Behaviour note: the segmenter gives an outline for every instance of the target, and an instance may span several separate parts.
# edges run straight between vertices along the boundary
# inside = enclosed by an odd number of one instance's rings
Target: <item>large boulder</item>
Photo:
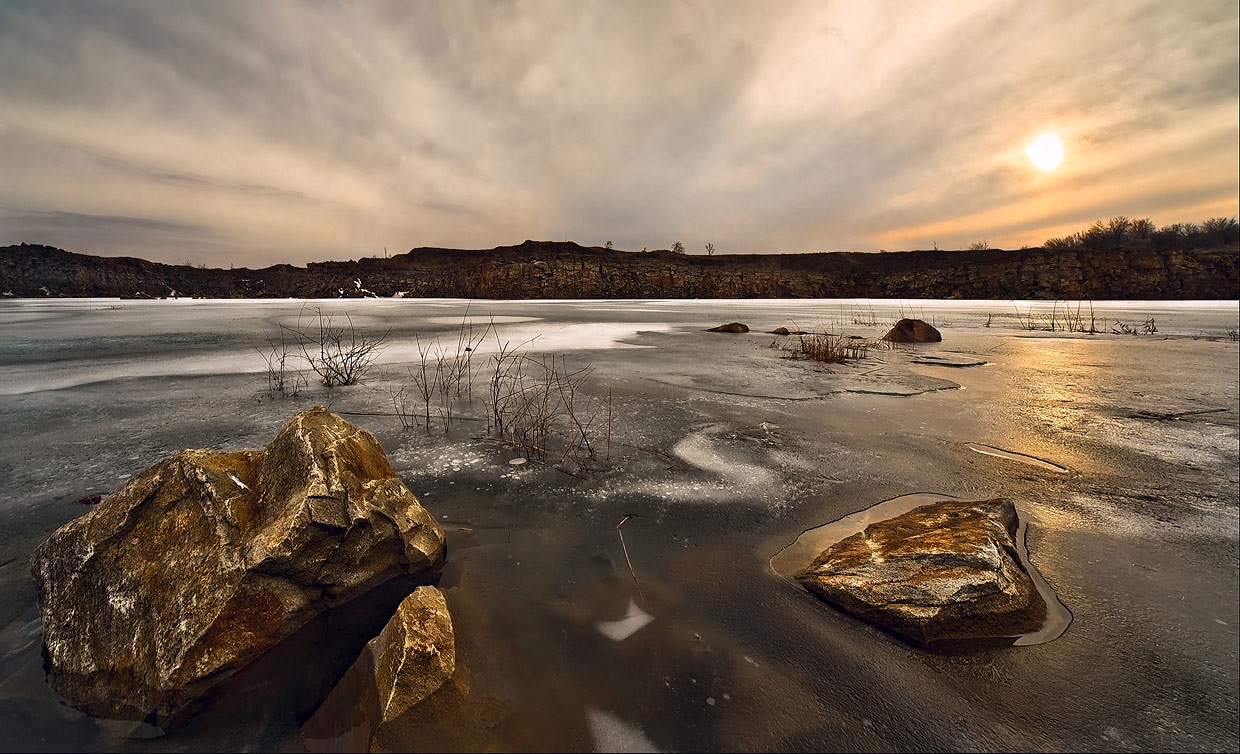
[[[141,473],[87,514],[57,530],[33,555],[31,569],[36,584],[52,687],[74,706],[97,716],[165,721],[210,687],[248,663],[320,613],[395,577],[433,579],[445,558],[444,533],[392,469],[377,439],[321,406],[293,417],[263,451],[231,452],[185,449]]]
[[[741,334],[750,332],[750,328],[746,324],[738,322],[733,322],[720,325],[716,327],[707,329],[708,332],[716,332]]]
[[[883,336],[883,340],[900,343],[942,342],[941,333],[931,325],[919,319],[907,319],[901,319]]]
[[[1037,630],[1046,620],[1047,607],[1021,561],[1015,537],[1020,523],[1012,502],[996,499],[978,502],[946,501],[924,506],[870,526],[830,546],[794,577],[812,592],[839,607],[889,629],[919,645],[941,641],[1017,636]]]

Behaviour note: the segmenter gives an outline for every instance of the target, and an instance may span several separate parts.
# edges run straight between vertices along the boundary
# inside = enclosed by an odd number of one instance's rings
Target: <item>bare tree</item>
[[[705,245],[705,250],[708,257],[713,255],[715,251],[715,247],[713,243],[707,242]]]
[[[684,245],[679,241],[677,241],[672,244],[671,249],[672,252],[678,254],[686,254]]]

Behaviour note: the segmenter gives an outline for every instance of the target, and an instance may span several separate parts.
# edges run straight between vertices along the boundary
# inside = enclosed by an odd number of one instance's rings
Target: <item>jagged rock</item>
[[[742,323],[736,322],[732,322],[715,327],[707,330],[709,332],[736,333],[748,333],[750,330],[748,326]]]
[[[386,723],[398,717],[439,689],[455,672],[455,646],[451,617],[442,594],[434,587],[423,587],[416,590],[400,604],[395,614],[382,631],[368,646],[375,657],[375,681],[381,700],[381,720]]]
[[[1012,502],[997,499],[978,502],[947,501],[919,507],[899,516],[867,526],[865,530],[833,544],[794,577],[810,591],[838,607],[872,621],[922,645],[944,640],[1015,636],[1037,630],[1046,619],[1047,607],[1020,560],[1015,537],[1020,522]]]
[[[919,319],[901,319],[883,336],[883,340],[902,343],[942,342],[941,333],[934,327]]]
[[[429,580],[445,559],[444,533],[392,469],[375,436],[319,406],[292,418],[264,450],[236,452],[184,450],[142,472],[86,515],[60,528],[35,551],[30,567],[36,584],[53,689],[75,706],[97,716],[165,721],[206,690],[264,652],[316,615],[399,575]]]
[[[432,587],[421,587],[407,597],[378,636],[370,641],[318,710],[301,728],[301,742],[308,751],[407,751],[483,750],[491,724],[484,719],[494,717],[494,699],[471,696],[465,669],[460,663],[451,616],[441,591]]]

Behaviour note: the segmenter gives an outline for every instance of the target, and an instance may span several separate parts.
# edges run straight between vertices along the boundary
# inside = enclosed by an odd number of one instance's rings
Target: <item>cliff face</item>
[[[484,250],[417,249],[391,258],[309,264],[304,268],[281,265],[260,269],[208,269],[160,264],[138,259],[83,256],[51,247],[25,244],[0,248],[0,294],[19,296],[194,296],[236,298],[281,297],[306,298],[406,295],[410,296],[517,299],[540,298],[833,298],[850,297],[1026,299],[1233,299],[1240,296],[1237,246],[1184,251],[1130,250],[1095,252],[1046,250],[988,251],[683,256],[664,251],[633,253],[567,243],[528,241],[520,245]]]

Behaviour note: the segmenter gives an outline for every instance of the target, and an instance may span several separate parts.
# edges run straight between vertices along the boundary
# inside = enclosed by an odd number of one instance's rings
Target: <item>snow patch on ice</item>
[[[612,640],[618,642],[623,641],[654,620],[652,616],[640,609],[634,601],[630,600],[629,606],[624,618],[617,621],[598,622],[596,626],[600,633]]]

